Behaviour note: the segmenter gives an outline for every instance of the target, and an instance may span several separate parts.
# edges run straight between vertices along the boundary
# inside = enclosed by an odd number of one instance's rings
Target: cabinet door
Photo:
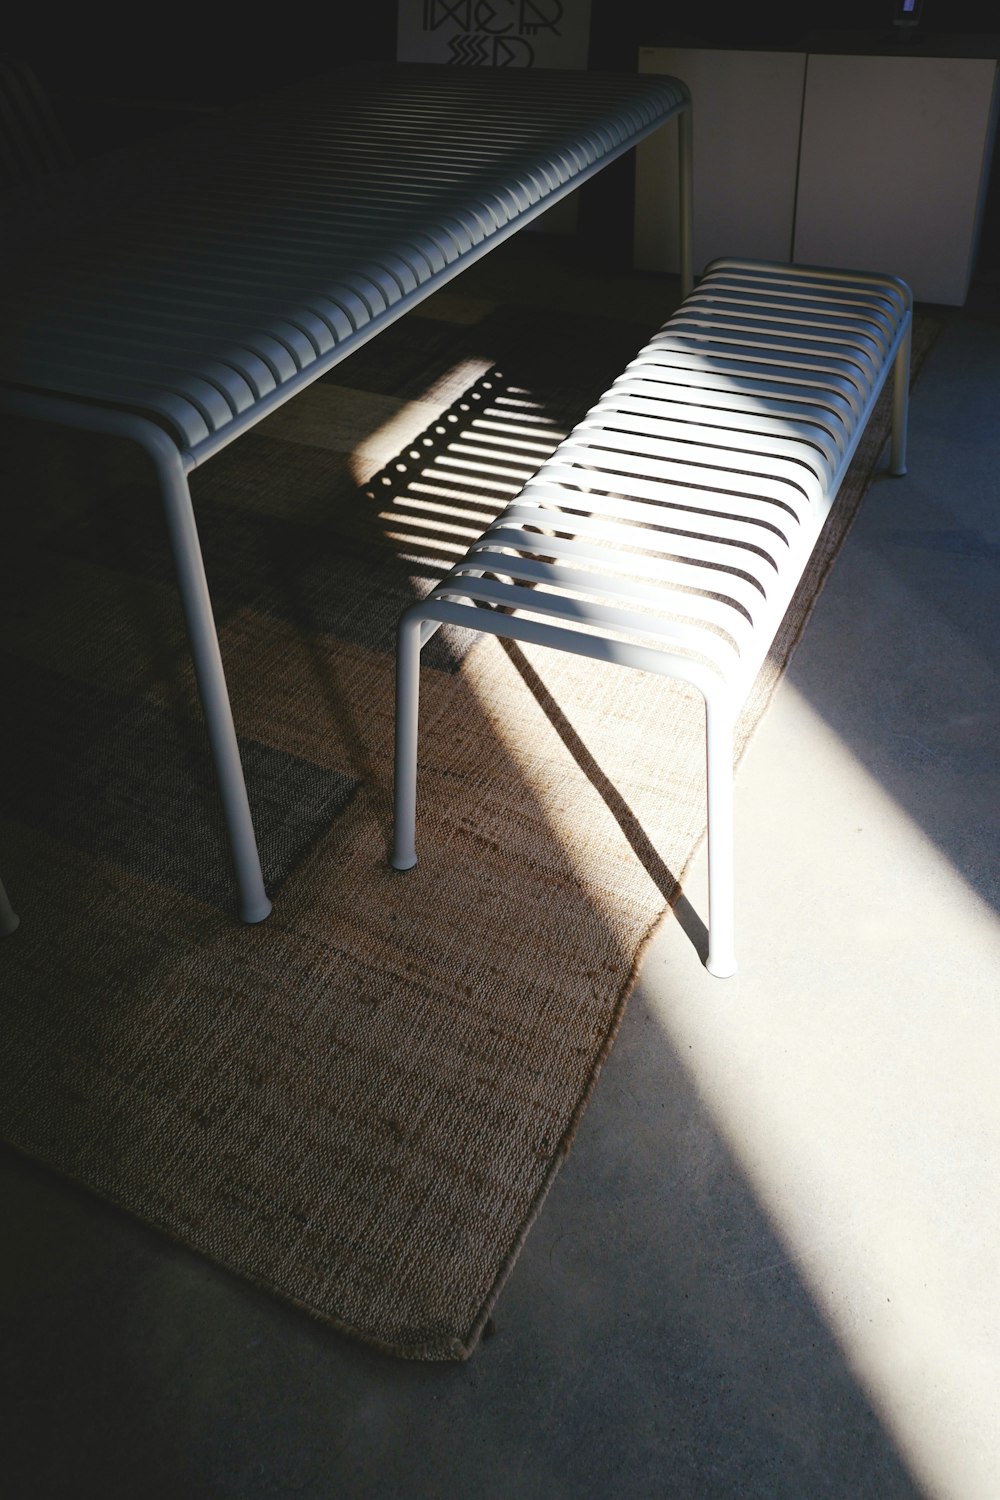
[[[890,272],[906,279],[918,300],[960,305],[966,299],[977,243],[981,203],[988,175],[993,129],[995,60],[888,56],[811,55],[808,62],[793,258],[801,262]]]
[[[686,83],[692,94],[693,136],[693,262],[696,276],[712,258],[730,255],[785,261],[791,256],[797,161],[805,60],[803,53],[641,47],[638,71],[671,74]],[[676,124],[671,123],[636,148],[635,265],[642,269],[678,272],[678,202]]]

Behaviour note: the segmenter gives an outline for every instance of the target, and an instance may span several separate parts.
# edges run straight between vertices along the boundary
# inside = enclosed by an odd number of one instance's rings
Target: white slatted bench
[[[682,281],[690,285],[690,98],[683,83],[668,77],[400,65],[356,68],[314,79],[146,144],[139,152],[28,183],[19,147],[10,158],[0,253],[0,411],[133,439],[152,460],[165,513],[225,818],[242,919],[257,922],[269,912],[189,488],[189,473],[475,261],[671,119],[679,119]],[[19,74],[7,91],[25,107]]]
[[[733,850],[733,734],[735,722],[796,589],[887,376],[894,371],[891,471],[904,473],[912,300],[908,287],[894,277],[735,260],[713,262],[695,289],[447,576],[401,618],[398,641],[394,866],[402,871],[416,864],[415,827],[420,649],[443,622],[682,679],[702,692],[706,713],[709,886],[709,971],[721,977],[735,973]]]

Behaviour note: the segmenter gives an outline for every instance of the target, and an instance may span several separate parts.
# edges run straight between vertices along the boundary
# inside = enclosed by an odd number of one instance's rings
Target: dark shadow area
[[[519,674],[532,694],[540,703],[570,754],[598,791],[628,838],[638,858],[657,886],[667,903],[672,903],[678,895],[678,880],[665,864],[625,800],[609,778],[603,772],[586,745],[566,718],[558,703],[534,670],[517,642],[502,641],[502,646],[513,661]]]

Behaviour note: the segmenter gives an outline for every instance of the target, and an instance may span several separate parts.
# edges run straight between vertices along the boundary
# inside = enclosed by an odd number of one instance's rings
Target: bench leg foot
[[[394,834],[390,862],[393,868],[400,871],[411,869],[417,862],[415,847],[415,828],[419,697],[419,673],[421,642],[421,620],[405,614],[400,622],[397,643],[395,738],[394,807]]]
[[[709,949],[705,967],[714,977],[730,978],[736,971],[735,946],[734,829],[733,715],[728,706],[713,705],[706,698],[706,765],[707,773],[709,916]]]
[[[737,971],[735,956],[724,960],[720,959],[714,960],[710,953],[705,965],[706,970],[714,977],[723,979],[733,977]]]

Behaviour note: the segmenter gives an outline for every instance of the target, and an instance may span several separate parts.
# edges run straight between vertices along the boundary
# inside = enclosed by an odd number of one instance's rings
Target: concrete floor
[[[950,319],[913,399],[909,476],[876,481],[738,777],[740,975],[713,981],[698,962],[705,873],[699,857],[687,886],[691,906],[661,929],[573,1150],[500,1299],[495,1334],[465,1366],[428,1367],[396,1362],[345,1340],[10,1153],[0,1154],[1,1494],[11,1500],[80,1496],[257,1500],[278,1496],[504,1500],[634,1496],[740,1500],[996,1500],[1000,1493],[1000,943],[997,874],[1000,743],[997,562],[1000,557],[1000,305],[988,284]]]

